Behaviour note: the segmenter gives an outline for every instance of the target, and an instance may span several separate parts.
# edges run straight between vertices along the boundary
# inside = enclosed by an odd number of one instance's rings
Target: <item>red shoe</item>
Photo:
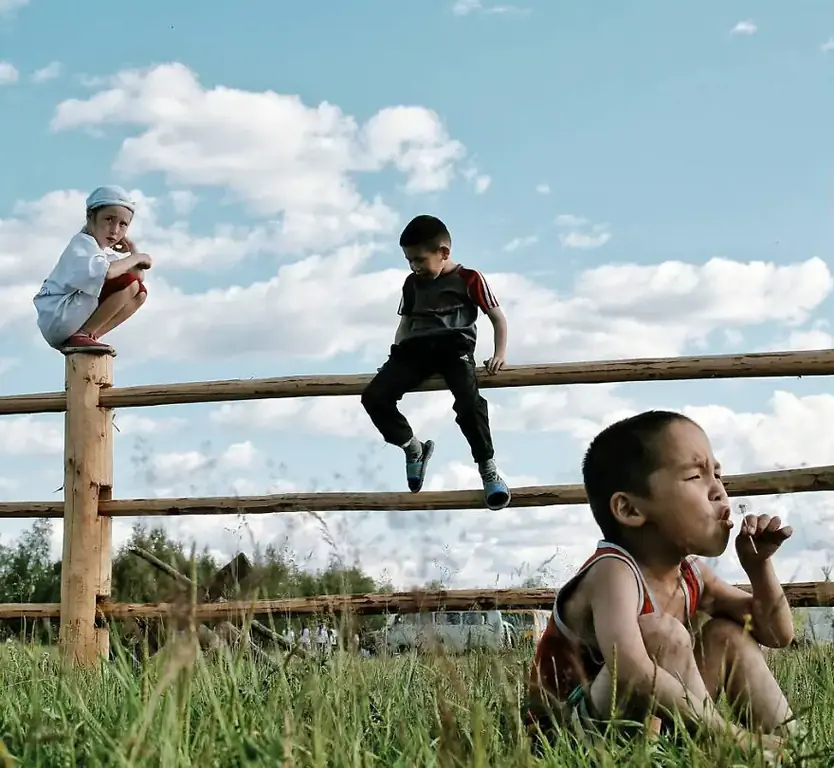
[[[65,354],[81,352],[99,354],[109,354],[115,356],[115,352],[114,348],[107,344],[98,341],[89,334],[83,331],[79,331],[68,338],[61,346],[60,351]]]

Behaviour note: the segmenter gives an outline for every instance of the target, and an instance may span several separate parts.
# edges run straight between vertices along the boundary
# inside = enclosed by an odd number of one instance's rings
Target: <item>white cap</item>
[[[115,185],[105,185],[97,188],[91,192],[86,201],[86,208],[90,210],[106,206],[115,205],[127,208],[131,213],[135,213],[135,202],[131,200],[127,192],[122,187]]]

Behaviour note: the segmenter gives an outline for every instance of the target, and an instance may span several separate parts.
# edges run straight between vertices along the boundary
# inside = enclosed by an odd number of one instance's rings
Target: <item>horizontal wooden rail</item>
[[[262,496],[129,499],[102,501],[99,506],[99,515],[113,517],[290,513],[307,512],[460,510],[484,508],[483,492],[479,490],[462,490],[413,493],[407,492],[366,492],[291,493]],[[805,492],[834,491],[834,465],[725,476],[725,484],[730,496],[755,496]],[[584,488],[581,484],[521,487],[513,489],[511,507],[522,508],[584,504],[587,500]],[[0,519],[21,518],[62,518],[63,502],[0,502]]]
[[[280,493],[269,496],[216,496],[175,499],[116,499],[99,503],[99,514],[105,517],[122,517],[196,515],[240,515],[297,512],[412,512],[428,510],[484,509],[483,491],[426,491],[419,493],[395,492]],[[784,493],[804,493],[816,491],[834,491],[834,465],[822,467],[807,467],[725,476],[724,482],[730,496],[766,496]],[[587,503],[583,485],[531,485],[513,489],[511,507],[547,507]],[[65,506],[59,501],[0,501],[0,519],[21,518],[62,518]]]
[[[411,613],[435,610],[463,610],[525,608],[549,609],[553,605],[556,589],[478,589],[359,594],[355,595],[323,595],[314,597],[198,604],[192,607],[179,603],[136,604],[104,603],[98,606],[99,615],[111,620],[123,620],[136,617],[161,618],[191,614],[199,621],[216,620],[245,615],[296,615],[349,612],[359,615],[371,615],[385,613]],[[834,582],[799,582],[783,584],[783,588],[790,604],[793,608],[834,606]],[[60,613],[60,604],[0,604],[0,620],[23,618],[57,618]],[[751,592],[750,585],[739,584],[740,589]]]
[[[651,358],[511,366],[492,376],[479,371],[479,383],[484,388],[509,388],[551,385],[738,378],[820,376],[834,373],[834,350],[814,350],[665,358]],[[360,395],[371,378],[370,374],[352,375],[319,375],[164,384],[110,388],[100,394],[101,407],[116,408],[260,399]],[[0,397],[0,415],[62,412],[67,408],[65,391],[30,395]],[[447,388],[442,379],[433,376],[414,391],[433,391]]]

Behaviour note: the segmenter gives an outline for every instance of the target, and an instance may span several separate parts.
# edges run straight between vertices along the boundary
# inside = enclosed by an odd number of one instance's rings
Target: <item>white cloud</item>
[[[0,15],[7,13],[11,13],[13,11],[26,6],[30,0],[0,0]]]
[[[834,464],[834,433],[828,428],[834,419],[834,397],[828,394],[799,396],[784,390],[776,389],[771,395],[769,412],[737,412],[723,405],[688,406],[685,412],[703,426],[713,440],[716,450],[731,457],[733,471],[762,471],[767,469]]]
[[[59,105],[52,123],[54,131],[120,125],[137,131],[123,141],[115,166],[124,173],[161,172],[175,186],[220,188],[262,216],[281,218],[276,224],[276,246],[287,250],[332,248],[360,236],[389,232],[398,218],[378,195],[366,200],[359,193],[356,176],[393,167],[405,175],[405,191],[412,194],[437,191],[451,185],[467,152],[460,142],[451,138],[437,114],[423,107],[401,105],[381,109],[363,125],[326,101],[310,108],[297,97],[271,92],[252,92],[224,87],[204,88],[192,71],[178,62],[140,70],[123,71],[107,80],[107,86],[87,99],[68,99]]]
[[[0,430],[0,453],[11,456],[28,455],[34,456],[47,455],[53,456],[63,453],[64,437],[63,422],[60,417],[53,416],[49,417],[28,415],[15,417],[3,417],[2,426]]]
[[[0,86],[12,84],[17,82],[19,78],[19,72],[15,66],[8,62],[0,61]]]
[[[192,212],[197,202],[197,197],[191,190],[172,190],[168,195],[171,201],[172,208],[177,215],[186,216]]]
[[[31,76],[32,81],[36,83],[43,83],[58,78],[63,72],[64,68],[62,63],[58,61],[53,61],[43,67],[37,70]]]
[[[134,435],[149,436],[172,431],[184,426],[188,422],[184,419],[176,417],[172,418],[151,418],[131,412],[126,413],[116,412],[114,416],[114,426],[119,434],[127,436]]]
[[[503,251],[512,252],[535,245],[539,240],[538,236],[532,235],[529,236],[513,238],[503,247]]]
[[[493,5],[485,5],[479,0],[457,0],[452,7],[452,11],[455,15],[464,16],[477,12],[489,15],[524,14],[529,13],[529,9],[522,8],[517,6],[505,4]]]
[[[535,389],[521,392],[509,400],[509,404],[490,404],[491,422],[496,430],[520,432],[565,432],[585,444],[606,424],[630,414],[634,408],[632,403],[618,394],[618,385],[599,384],[592,387],[577,385],[562,386],[551,389]]]
[[[541,183],[536,186],[535,191],[539,194],[543,195],[547,195],[551,193],[551,186],[547,183]]]
[[[396,308],[404,274],[401,268],[368,273],[361,268],[377,249],[359,245],[341,248],[329,256],[314,256],[280,267],[273,278],[248,285],[213,289],[200,293],[187,293],[160,280],[154,284],[153,312],[143,311],[117,331],[126,346],[145,358],[189,359],[282,350],[286,353],[323,358],[345,353],[372,351],[379,356],[389,343],[396,325]],[[145,339],[154,337],[159,342],[149,349]]]
[[[598,248],[606,244],[611,238],[611,234],[605,229],[604,225],[596,225],[600,228],[590,233],[573,231],[559,234],[560,243],[563,247],[587,250]]]
[[[635,318],[664,318],[664,322],[685,315],[692,322],[720,323],[726,327],[776,320],[788,324],[798,324],[807,318],[812,308],[818,306],[834,287],[830,270],[822,259],[815,257],[796,265],[781,265],[760,261],[742,263],[723,258],[713,258],[700,266],[677,261],[668,261],[654,267],[623,263],[606,265],[581,273],[577,281],[577,293],[590,298],[598,291],[600,307]],[[784,301],[794,290],[803,297],[793,302]]]
[[[606,244],[612,238],[607,223],[591,224],[587,218],[569,214],[559,214],[555,221],[557,227],[564,230],[559,235],[560,242],[563,247],[587,250],[598,248]]]
[[[555,220],[556,225],[560,227],[580,227],[584,226],[589,222],[586,218],[567,213],[558,215]]]
[[[359,397],[343,397],[264,400],[222,405],[211,413],[210,420],[222,426],[246,430],[298,430],[316,434],[332,435],[353,440],[364,439],[377,441],[379,436],[361,405]],[[451,412],[452,398],[448,391],[427,392],[407,395],[404,407],[408,412],[408,419],[416,431],[422,433],[429,428],[453,417]]]
[[[222,463],[228,468],[241,470],[249,468],[259,459],[259,453],[251,441],[246,441],[239,443],[235,443],[229,446],[221,458]]]
[[[821,50],[825,53],[834,51],[834,36],[829,38],[826,42],[821,45]]]
[[[811,328],[799,329],[791,332],[786,339],[778,344],[779,349],[794,350],[815,350],[830,349],[834,348],[834,336],[831,332],[827,330],[827,324],[822,322],[815,322]]]
[[[730,34],[736,36],[740,35],[749,36],[754,35],[758,30],[757,25],[751,20],[745,20],[737,23],[732,29]]]
[[[145,480],[150,486],[154,486],[158,496],[184,495],[189,492],[182,490],[203,482],[219,483],[228,485],[229,477],[224,473],[229,470],[236,472],[254,469],[260,458],[260,453],[250,441],[230,445],[217,456],[197,450],[159,453],[153,456],[145,472]]]
[[[462,171],[462,176],[472,184],[475,194],[480,195],[487,191],[491,184],[492,178],[488,175],[480,173],[476,166],[469,166]]]

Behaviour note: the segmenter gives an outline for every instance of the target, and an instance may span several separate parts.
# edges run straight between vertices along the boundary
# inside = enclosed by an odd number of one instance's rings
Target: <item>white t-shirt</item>
[[[78,331],[98,307],[98,300],[110,263],[126,256],[108,248],[101,249],[92,236],[79,232],[70,241],[33,300],[38,314],[37,323],[47,343],[57,348],[70,336]]]

